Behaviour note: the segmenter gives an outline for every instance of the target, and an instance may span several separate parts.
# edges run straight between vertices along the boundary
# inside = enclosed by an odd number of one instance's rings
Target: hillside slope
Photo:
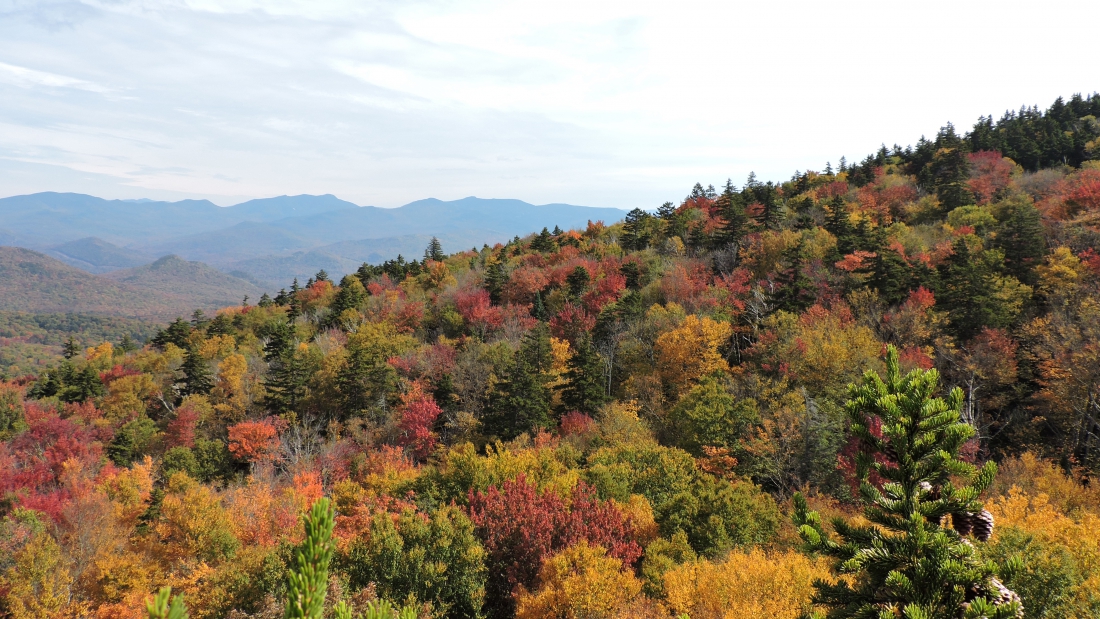
[[[187,262],[173,256],[165,257],[152,264],[102,275],[90,274],[39,252],[17,247],[0,247],[0,312],[63,313],[129,317],[164,321],[189,314],[198,307],[211,312],[219,307],[240,303],[244,294],[257,299],[263,291],[250,282],[223,274],[204,264]]]
[[[185,291],[190,304],[196,307],[221,307],[240,303],[245,295],[256,301],[264,291],[251,282],[225,274],[201,262],[187,261],[175,255],[163,257],[148,265],[108,273],[102,277],[140,290],[167,295],[176,295],[180,291]]]
[[[190,304],[184,294],[154,293],[87,273],[41,253],[21,248],[0,247],[0,311],[44,312],[49,313],[75,313],[145,317],[166,317],[187,311]]]
[[[132,250],[122,248],[96,237],[88,237],[56,246],[44,252],[70,265],[92,273],[104,273],[116,270],[135,267],[149,263],[153,258],[146,254]]]

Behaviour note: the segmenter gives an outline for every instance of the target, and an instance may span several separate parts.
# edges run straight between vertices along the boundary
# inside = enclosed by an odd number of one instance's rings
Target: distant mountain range
[[[270,291],[286,286],[292,278],[306,279],[323,267],[335,277],[354,270],[363,262],[378,263],[402,254],[409,259],[419,257],[431,236],[440,238],[447,252],[499,242],[548,227],[578,228],[598,219],[610,224],[626,215],[623,210],[559,204],[535,205],[517,200],[468,198],[452,201],[425,199],[392,209],[356,205],[332,196],[286,196],[255,200],[224,208],[202,199],[167,202],[144,200],[106,200],[82,194],[40,193],[0,199],[0,244],[36,249],[65,263],[91,273],[105,273],[144,265],[171,253],[186,260],[207,262],[221,271],[252,280]]]

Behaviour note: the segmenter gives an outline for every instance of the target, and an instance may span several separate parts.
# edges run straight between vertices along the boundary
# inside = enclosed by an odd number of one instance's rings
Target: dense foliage
[[[323,272],[274,296],[167,324],[139,350],[105,341],[66,343],[66,360],[0,385],[0,615],[27,617],[145,617],[148,598],[163,586],[183,595],[191,617],[277,618],[294,599],[309,616],[572,617],[795,617],[815,611],[837,616],[886,616],[1015,615],[1038,617],[1094,617],[1100,607],[1100,505],[1090,481],[1100,468],[1100,203],[1099,96],[980,122],[964,136],[949,126],[914,148],[884,148],[857,165],[797,174],[788,181],[694,188],[684,200],[578,230],[545,230],[501,245],[448,254],[434,241],[418,261],[395,260],[335,279]],[[326,563],[302,581],[304,548]],[[321,541],[317,508],[329,499],[334,509]],[[154,612],[173,613],[166,593],[152,602]]]

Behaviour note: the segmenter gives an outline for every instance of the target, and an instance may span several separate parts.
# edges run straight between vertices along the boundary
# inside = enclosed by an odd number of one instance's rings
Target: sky
[[[87,193],[106,198],[209,199],[222,206],[257,197],[330,193],[358,204],[392,207],[429,196],[447,200],[471,196],[646,209],[683,198],[695,182],[741,184],[752,170],[764,180],[786,180],[797,170],[820,169],[844,156],[855,162],[884,144],[911,144],[950,121],[965,130],[979,117],[1029,105],[1047,106],[1057,97],[1100,90],[1096,44],[1100,1],[874,2],[525,1],[147,0],[0,0],[0,197],[52,190]]]

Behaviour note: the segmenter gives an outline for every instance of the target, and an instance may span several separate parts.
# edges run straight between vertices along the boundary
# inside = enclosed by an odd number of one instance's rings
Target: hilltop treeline
[[[980,121],[963,135],[949,125],[910,148],[883,148],[859,163],[797,173],[789,181],[697,184],[684,199],[579,230],[544,230],[505,244],[448,254],[434,241],[421,259],[366,266],[334,282],[325,272],[257,302],[167,324],[144,348],[69,345],[63,364],[0,386],[1,612],[12,617],[142,617],[146,597],[165,584],[184,594],[193,617],[274,617],[282,615],[288,566],[303,533],[300,515],[322,495],[335,504],[335,545],[327,605],[382,599],[439,617],[795,617],[810,610],[815,577],[838,584],[834,554],[804,553],[799,531],[813,546],[815,519],[807,507],[846,519],[864,505],[889,505],[894,466],[905,468],[922,448],[899,430],[914,420],[868,404],[876,388],[869,371],[927,405],[925,470],[901,485],[923,518],[897,521],[866,511],[877,525],[928,530],[955,561],[937,564],[951,586],[939,597],[891,582],[890,595],[924,599],[932,610],[997,616],[1084,617],[1100,611],[1100,505],[1092,480],[1100,466],[1100,98],[1096,95]],[[866,602],[899,614],[904,605],[882,598]],[[987,515],[998,523],[991,539],[980,523]]]

